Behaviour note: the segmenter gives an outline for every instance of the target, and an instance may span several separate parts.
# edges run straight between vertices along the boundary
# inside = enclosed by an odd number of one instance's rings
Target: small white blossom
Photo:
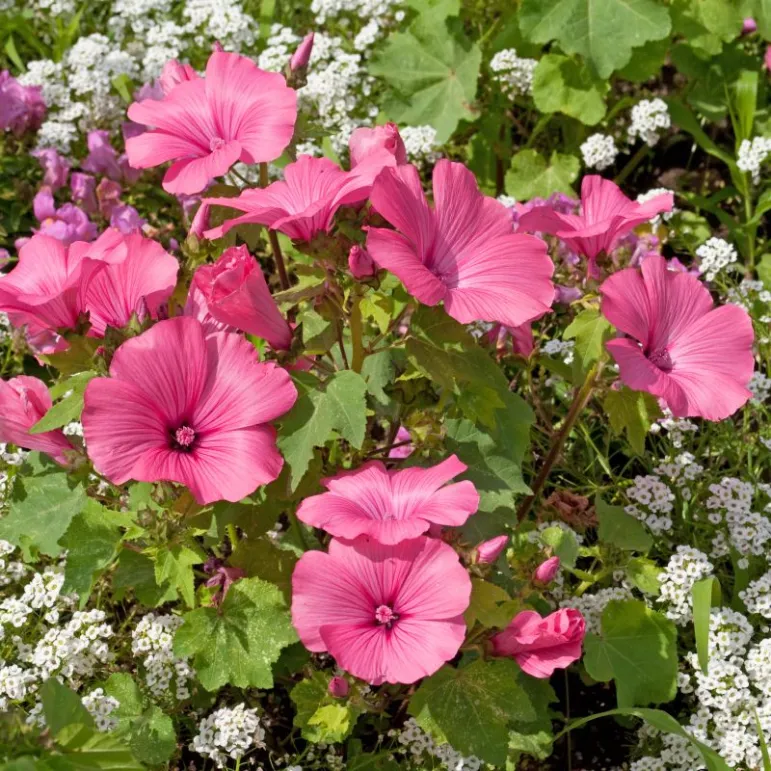
[[[737,165],[740,170],[750,173],[752,177],[753,183],[757,184],[760,180],[761,166],[771,154],[771,137],[754,137],[751,141],[747,139],[743,140],[739,148],[737,159]]]
[[[592,168],[601,171],[613,165],[618,154],[618,150],[612,136],[599,133],[594,133],[582,143],[580,147],[584,163],[588,168]]]
[[[190,744],[189,749],[211,759],[221,768],[225,766],[229,759],[239,759],[251,749],[264,746],[265,733],[255,710],[246,708],[243,703],[233,708],[223,708],[216,711],[200,722],[197,733]]]
[[[652,100],[643,99],[631,109],[631,121],[627,131],[629,141],[633,143],[638,137],[652,147],[657,144],[661,136],[671,125],[671,120],[666,103],[660,97]]]
[[[730,244],[721,238],[713,237],[697,248],[696,255],[700,258],[699,267],[700,272],[703,273],[708,281],[712,281],[720,273],[733,264],[737,262],[737,254],[735,248]]]
[[[505,49],[496,53],[490,62],[490,68],[493,73],[494,80],[500,84],[504,93],[511,96],[515,96],[519,94],[527,94],[531,92],[534,71],[538,63],[535,59],[519,57],[515,49]]]

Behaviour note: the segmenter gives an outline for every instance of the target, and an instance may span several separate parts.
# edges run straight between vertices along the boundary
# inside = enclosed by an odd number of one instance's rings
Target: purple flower
[[[582,297],[583,293],[579,288],[560,285],[555,285],[555,298],[554,302],[560,304],[568,305]]]
[[[44,173],[43,180],[43,184],[50,188],[53,192],[66,185],[71,163],[54,149],[48,148],[33,151],[31,155],[37,159]]]
[[[10,260],[10,253],[6,249],[0,248],[0,269],[4,267]]]
[[[44,186],[33,199],[33,211],[40,224],[40,228],[36,232],[55,238],[68,245],[76,241],[90,241],[96,238],[98,231],[96,225],[90,221],[87,214],[75,204],[67,203],[57,210],[51,191]]]
[[[29,130],[36,130],[42,122],[47,108],[42,98],[41,86],[22,86],[7,70],[0,72],[0,130],[11,130],[16,136],[20,136]]]
[[[120,184],[104,177],[99,183],[96,191],[100,213],[108,220],[111,216],[113,208],[120,204],[120,196],[122,192],[122,188]]]
[[[395,444],[400,444],[401,446],[392,448],[388,453],[388,457],[394,459],[403,459],[409,456],[414,451],[414,447],[411,441],[411,436],[408,430],[402,426],[399,427],[395,439]],[[408,444],[402,444],[406,442]]]
[[[129,185],[133,185],[141,176],[144,170],[131,167],[128,161],[127,155],[124,153],[119,156],[118,163],[121,173],[123,181]]]
[[[96,190],[96,179],[91,175],[78,172],[73,172],[70,181],[70,186],[71,196],[74,202],[80,205],[83,210],[90,214],[94,214],[98,209],[98,205],[95,192]]]
[[[113,207],[110,217],[110,226],[117,229],[124,234],[128,234],[140,230],[146,222],[134,207],[125,204],[121,204]]]
[[[94,174],[103,174],[114,180],[120,180],[122,176],[116,152],[109,140],[109,132],[105,130],[94,130],[89,132],[87,140],[89,152],[88,156],[82,164],[83,169]]]

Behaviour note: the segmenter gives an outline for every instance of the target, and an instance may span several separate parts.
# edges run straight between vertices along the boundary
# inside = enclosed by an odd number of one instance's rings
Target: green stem
[[[647,155],[650,148],[644,143],[630,159],[624,167],[614,179],[615,184],[620,185],[631,174]]]
[[[351,335],[352,349],[352,356],[351,369],[360,374],[365,356],[363,341],[363,323],[360,302],[361,299],[356,292],[353,297],[353,301],[349,319]]]
[[[755,227],[747,225],[753,216],[751,195],[749,184],[745,184],[745,190],[742,191],[745,217],[745,233],[747,240],[747,255],[749,262],[748,268],[751,273],[754,269],[755,259]],[[745,183],[747,178],[745,173]]]
[[[286,290],[290,288],[290,284],[277,234],[274,230],[268,228],[268,236],[276,265],[282,290]],[[267,163],[260,163],[260,186],[264,188],[269,185],[268,167]]]
[[[589,371],[584,383],[575,396],[565,420],[553,443],[535,480],[532,485],[532,493],[523,500],[517,512],[517,520],[521,522],[526,517],[543,488],[552,468],[557,460],[564,444],[578,417],[588,401],[602,367],[601,363],[597,361]]]

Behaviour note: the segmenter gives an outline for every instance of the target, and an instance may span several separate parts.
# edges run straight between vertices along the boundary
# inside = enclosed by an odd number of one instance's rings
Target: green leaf
[[[648,559],[640,557],[629,560],[626,566],[626,574],[631,583],[643,593],[653,596],[658,596],[660,592],[660,581],[659,577],[662,571],[654,562]]]
[[[643,523],[626,513],[622,507],[609,505],[598,495],[595,499],[596,512],[599,523],[598,534],[600,541],[613,545],[622,550],[647,552],[653,544],[653,539]]]
[[[543,716],[553,695],[547,682],[534,682],[523,673],[513,660],[507,659],[478,660],[460,670],[447,665],[430,677],[423,680],[410,702],[408,709],[423,729],[431,733],[437,742],[450,744],[465,755],[474,755],[491,764],[503,766],[506,761],[508,746],[508,724],[513,721],[532,722]]]
[[[674,0],[672,7],[673,32],[687,40],[689,45],[703,53],[703,55],[714,56],[722,51],[723,43],[733,40],[741,33],[743,18],[737,3],[733,0]]]
[[[130,749],[112,735],[93,731],[81,731],[74,736],[74,741],[68,741],[65,753],[48,756],[46,760],[47,766],[54,771],[82,771],[86,769],[93,769],[107,771],[143,771],[143,767],[133,756]],[[62,742],[62,734],[56,737],[58,742]]]
[[[634,391],[624,386],[618,390],[609,390],[603,404],[604,411],[608,418],[611,429],[615,435],[620,436],[625,433],[632,448],[638,455],[645,455],[645,441],[653,421],[659,418],[662,414],[655,397],[647,393]]]
[[[549,757],[553,752],[554,735],[551,718],[544,716],[539,720],[528,723],[515,723],[509,733],[509,751],[515,753],[518,758],[522,753],[539,760],[543,760]]]
[[[350,370],[335,373],[323,386],[319,386],[317,379],[304,373],[296,373],[293,377],[298,390],[298,399],[291,411],[283,418],[278,440],[278,446],[291,470],[290,485],[292,492],[297,488],[308,467],[315,447],[323,447],[334,429],[358,450],[362,446],[366,425],[366,384],[362,376]]]
[[[659,731],[679,736],[686,739],[700,752],[709,771],[731,771],[731,769],[716,752],[696,739],[690,734],[670,715],[662,710],[641,708],[618,708],[579,719],[569,724],[556,738],[560,737],[568,732],[581,727],[594,720],[605,717],[618,716],[633,716],[644,720]]]
[[[442,145],[448,140],[462,119],[472,120],[475,116],[470,106],[475,98],[481,60],[481,52],[478,46],[467,39],[458,25],[435,19],[430,14],[418,18],[406,32],[397,32],[390,35],[383,48],[369,64],[370,73],[384,79],[396,92],[385,104],[385,110],[391,119],[401,124],[433,126],[437,132],[437,142]]]
[[[693,609],[694,632],[699,664],[704,674],[708,673],[709,653],[709,631],[712,606],[719,605],[721,592],[719,582],[715,576],[709,576],[696,582],[691,589]]]
[[[678,664],[676,643],[677,633],[675,625],[663,615],[647,607],[644,602],[636,600],[614,601],[607,605],[602,616],[602,630],[600,635],[588,634],[584,642],[585,649],[584,664],[590,676],[599,681],[615,680],[618,702],[621,707],[630,707],[638,704],[661,703],[669,701],[676,695]]]
[[[572,569],[575,565],[579,554],[579,546],[575,535],[572,530],[564,529],[560,527],[554,526],[544,529],[540,534],[541,541],[546,545],[550,546],[555,555],[559,557],[561,562],[568,567]]]
[[[605,355],[605,342],[611,338],[613,327],[597,308],[587,308],[579,313],[566,329],[563,335],[565,340],[575,339],[576,359],[584,372],[588,371],[594,363]]]
[[[394,373],[393,361],[391,356],[391,352],[386,350],[367,356],[364,360],[361,373],[366,383],[368,393],[381,405],[388,405],[390,398],[384,389],[392,382]]]
[[[35,434],[53,430],[64,426],[71,422],[79,420],[83,406],[83,396],[87,385],[98,373],[91,371],[76,374],[51,389],[52,398],[56,398],[58,394],[70,393],[60,401],[52,406],[44,416],[34,425],[29,429],[30,433]]]
[[[667,9],[653,0],[523,0],[520,11],[520,29],[527,39],[535,43],[546,43],[556,39],[567,53],[578,53],[590,62],[600,77],[607,78],[613,72],[624,67],[630,61],[633,49],[651,40],[659,40],[669,35],[671,24]]]
[[[20,479],[14,487],[14,495],[7,515],[0,520],[0,538],[20,547],[26,560],[32,559],[32,548],[51,557],[59,556],[62,549],[58,542],[65,533],[74,517],[83,510],[86,498],[83,487],[79,485],[70,490],[67,474],[62,471]]]
[[[304,679],[292,689],[290,696],[296,708],[294,723],[295,727],[300,728],[304,739],[317,743],[337,743],[345,740],[352,731],[361,711],[352,705],[348,699],[335,698],[329,693],[328,688],[331,677],[323,672],[313,672],[310,678]]]
[[[87,499],[85,507],[72,521],[65,534],[60,540],[60,545],[69,551],[65,569],[65,580],[61,592],[75,592],[79,595],[81,609],[86,605],[95,581],[117,556],[121,541],[122,533],[118,525],[107,516],[107,511],[95,500]]]
[[[325,354],[337,340],[337,325],[314,310],[305,310],[298,317],[298,322],[301,326],[303,346],[306,354]]]
[[[762,282],[766,290],[771,290],[771,253],[763,254],[756,267],[758,277]]]
[[[533,97],[536,107],[543,112],[548,113],[560,112],[577,119],[587,125],[596,125],[606,114],[605,96],[609,88],[608,82],[596,77],[585,63],[557,54],[547,54],[541,58],[534,72],[532,90]]]
[[[743,70],[733,85],[734,104],[737,118],[735,127],[736,142],[752,138],[755,116],[758,90],[758,71]]]
[[[155,564],[155,578],[157,586],[162,586],[167,583],[177,589],[188,607],[194,607],[195,603],[194,573],[193,566],[205,562],[205,556],[200,549],[181,544],[170,544],[170,545],[155,547],[152,551],[151,556]]]
[[[512,600],[506,590],[488,581],[477,578],[472,578],[472,592],[469,606],[464,615],[464,619],[470,631],[477,620],[484,626],[490,628],[505,628],[514,616],[519,606],[519,602]]]
[[[231,556],[229,561],[232,566],[241,568],[250,577],[257,577],[277,586],[284,594],[287,600],[291,600],[291,577],[298,558],[291,550],[281,549],[269,538],[259,538],[255,540],[249,539],[239,544],[237,549]]]
[[[634,49],[629,63],[617,73],[620,78],[638,83],[643,83],[659,75],[664,65],[670,45],[670,39],[666,37],[655,41],[650,41],[639,47]]]
[[[112,588],[116,599],[122,599],[128,590],[133,590],[135,596],[141,604],[151,607],[157,607],[167,602],[175,601],[178,597],[177,588],[165,580],[159,587],[155,577],[155,566],[152,560],[147,556],[124,548],[119,557],[118,566],[112,577]]]
[[[534,149],[525,149],[516,154],[512,159],[510,167],[505,176],[505,187],[507,193],[520,201],[526,201],[535,197],[547,198],[556,191],[573,195],[576,193],[571,186],[578,176],[580,164],[576,157],[552,152],[549,163]]]
[[[192,657],[193,665],[204,688],[212,692],[228,683],[237,687],[273,688],[271,665],[276,662],[282,649],[297,640],[283,595],[278,588],[257,578],[247,578],[236,582],[230,588],[220,608],[200,608],[186,613],[183,618],[184,622],[175,635],[174,648],[178,655]]]
[[[104,684],[104,693],[117,699],[119,705],[114,714],[118,721],[118,725],[114,732],[115,736],[126,740],[135,757],[142,762],[152,765],[164,764],[171,759],[177,747],[177,740],[172,719],[158,707],[143,696],[136,683],[130,675],[125,673],[113,673]]]
[[[389,750],[384,752],[359,754],[349,759],[346,764],[347,771],[399,771],[404,767],[393,759],[393,753]],[[19,771],[26,771],[26,769],[22,769]]]
[[[83,705],[80,697],[73,691],[52,677],[41,686],[40,693],[46,724],[52,735],[56,735],[69,726],[82,726],[89,729],[95,729],[95,724],[93,718]]]

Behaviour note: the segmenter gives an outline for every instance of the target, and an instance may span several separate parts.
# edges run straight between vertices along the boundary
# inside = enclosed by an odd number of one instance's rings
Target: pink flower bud
[[[216,53],[220,53],[224,52],[224,49],[222,45],[219,41],[215,41],[212,46],[212,52]]]
[[[336,698],[343,698],[347,696],[350,690],[349,682],[344,678],[339,676],[335,676],[329,681],[328,690],[329,694]]]
[[[170,60],[165,65],[158,81],[163,91],[164,95],[168,95],[176,85],[186,81],[196,80],[199,76],[191,66],[187,64],[182,64],[176,60]]]
[[[315,33],[311,32],[305,36],[292,56],[289,65],[292,72],[305,68],[308,66],[313,48]]]
[[[540,564],[534,572],[533,577],[533,582],[543,585],[548,585],[555,579],[560,569],[560,557],[554,556]]]
[[[376,268],[372,259],[368,252],[363,248],[357,245],[353,245],[349,253],[348,262],[351,273],[356,279],[361,279],[373,276],[376,272]]]
[[[491,564],[495,562],[506,547],[510,538],[506,535],[501,535],[481,543],[476,547],[475,562],[482,564]]]
[[[209,227],[209,220],[211,205],[205,202],[201,202],[192,220],[189,233],[196,236],[199,239],[203,239],[204,233]]]
[[[757,24],[753,17],[748,17],[743,20],[742,34],[749,34],[753,33],[757,31]]]
[[[398,166],[407,163],[406,148],[395,123],[387,123],[383,125],[370,128],[362,127],[355,130],[351,135],[349,142],[351,169],[375,155],[382,154],[393,156]]]

